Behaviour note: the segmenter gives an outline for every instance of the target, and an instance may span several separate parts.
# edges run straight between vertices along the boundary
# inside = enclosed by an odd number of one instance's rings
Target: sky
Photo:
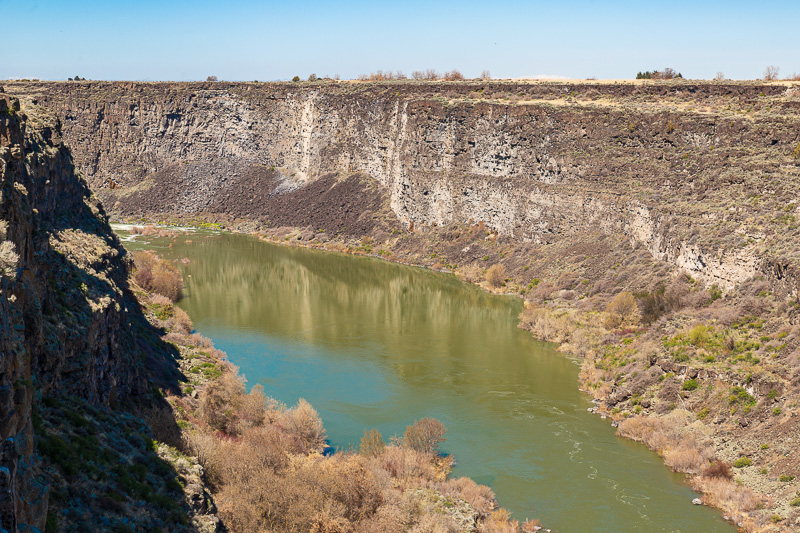
[[[112,80],[203,80],[211,74],[222,80],[266,81],[334,75],[347,79],[379,70],[410,72],[432,68],[442,72],[456,68],[467,77],[476,77],[485,69],[495,78],[547,76],[608,79],[635,77],[638,71],[673,68],[688,78],[712,78],[720,71],[729,79],[759,79],[768,65],[779,66],[781,78],[800,71],[800,0],[724,1],[715,0],[633,1],[474,1],[354,1],[328,2],[316,0],[274,2],[249,0],[0,0],[4,52],[0,64],[0,79],[27,77],[57,80],[75,76]]]

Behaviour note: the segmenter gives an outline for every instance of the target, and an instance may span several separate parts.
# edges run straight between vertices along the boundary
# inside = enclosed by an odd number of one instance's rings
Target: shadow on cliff
[[[35,282],[39,290],[25,298],[26,339],[35,350],[36,373],[42,396],[35,408],[34,423],[37,449],[45,462],[51,494],[46,530],[92,531],[100,522],[112,529],[127,526],[136,530],[167,529],[171,531],[197,531],[189,517],[207,513],[214,507],[204,498],[192,498],[191,507],[182,487],[189,484],[174,452],[164,451],[158,442],[179,446],[181,433],[165,394],[180,394],[180,384],[186,380],[179,367],[180,350],[162,339],[164,331],[149,323],[128,280],[131,264],[128,255],[107,223],[82,202],[69,213],[59,210],[40,224],[33,240],[39,240],[32,267],[22,278],[28,288]],[[142,500],[148,504],[146,513],[137,510]]]

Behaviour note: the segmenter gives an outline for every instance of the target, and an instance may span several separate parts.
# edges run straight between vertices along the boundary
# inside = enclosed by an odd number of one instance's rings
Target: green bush
[[[743,467],[752,465],[752,460],[746,457],[740,457],[740,458],[734,461],[733,466],[736,468],[743,468]]]
[[[710,300],[712,302],[722,297],[722,291],[717,284],[713,284],[709,290]]]
[[[160,320],[165,321],[172,317],[174,311],[174,307],[170,304],[168,304],[163,306],[159,305],[154,306],[155,310],[155,316]]]
[[[779,481],[784,482],[790,482],[794,480],[795,478],[795,476],[791,475],[782,475],[779,477]]]
[[[702,347],[706,345],[710,341],[710,337],[709,333],[713,331],[711,327],[706,326],[702,324],[698,324],[690,330],[688,336],[689,342],[693,345],[697,347]]]
[[[694,379],[690,379],[683,382],[682,389],[686,391],[692,391],[698,388],[698,382]]]
[[[740,402],[746,405],[754,405],[756,402],[755,398],[748,393],[743,387],[739,386],[734,386],[731,393],[729,397],[729,402],[732,404],[738,403]]]

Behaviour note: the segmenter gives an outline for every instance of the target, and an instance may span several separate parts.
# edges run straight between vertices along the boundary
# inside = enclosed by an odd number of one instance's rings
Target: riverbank
[[[692,485],[707,493],[703,502],[721,508],[730,521],[749,531],[781,530],[793,517],[794,486],[791,479],[793,466],[790,441],[795,417],[790,380],[779,393],[770,378],[774,373],[759,373],[752,359],[745,362],[751,377],[741,376],[741,361],[717,362],[729,358],[721,342],[687,337],[699,320],[709,320],[709,315],[729,313],[752,301],[743,302],[732,293],[718,299],[694,282],[678,276],[659,296],[668,302],[679,292],[686,301],[676,302],[656,321],[640,315],[645,295],[634,297],[639,316],[609,306],[615,296],[597,310],[581,308],[590,297],[563,298],[568,288],[558,289],[559,278],[524,284],[509,278],[494,286],[483,278],[484,270],[447,263],[448,255],[425,251],[432,243],[431,234],[408,234],[385,241],[330,239],[308,229],[281,228],[259,233],[261,238],[280,243],[376,257],[419,266],[456,271],[463,279],[479,283],[492,292],[513,292],[527,298],[527,308],[520,323],[537,337],[559,343],[561,350],[583,357],[582,387],[600,401],[600,410],[622,425],[620,435],[640,440],[663,455],[672,469],[693,474]],[[757,320],[718,331],[717,335],[737,335],[733,343],[757,345],[770,332],[786,344],[768,363],[777,361],[794,340],[791,331],[781,331],[780,319],[773,317],[759,325]],[[706,353],[703,364],[685,365],[658,352],[678,347],[683,341],[684,351],[699,349],[692,342],[706,343],[700,348],[707,351],[721,344],[713,362]],[[469,245],[489,249],[519,271],[520,259],[506,252],[510,244],[496,241],[476,224],[478,237]],[[732,469],[737,481],[705,471],[714,457],[741,467]],[[770,494],[760,499],[746,493],[737,482]],[[766,428],[771,428],[769,442],[753,441]],[[749,455],[752,462],[748,466],[737,460]],[[660,431],[641,430],[656,425]],[[624,274],[628,264],[616,267]],[[686,447],[687,438],[698,446]],[[747,398],[736,389],[749,390]],[[722,328],[714,321],[708,328]],[[657,422],[648,423],[648,414]],[[693,352],[689,359],[699,359]],[[667,340],[660,339],[671,332]]]
[[[427,417],[410,426],[399,440],[387,444],[376,430],[365,431],[359,450],[332,452],[327,448],[325,431],[317,411],[303,398],[291,409],[266,396],[259,384],[246,393],[242,377],[208,339],[193,331],[188,315],[161,294],[145,293],[136,289],[147,318],[164,333],[163,338],[181,352],[174,357],[185,380],[178,390],[163,390],[169,409],[149,416],[157,439],[172,443],[184,452],[199,459],[224,525],[233,531],[275,530],[328,532],[349,531],[396,531],[416,528],[449,531],[519,531],[520,525],[498,506],[491,490],[466,478],[447,478],[454,460],[437,452],[444,439],[445,427]],[[165,262],[146,252],[135,252],[137,268],[133,278],[153,288],[176,284],[156,282],[169,267],[154,267]],[[528,521],[521,530],[532,532],[538,521]]]

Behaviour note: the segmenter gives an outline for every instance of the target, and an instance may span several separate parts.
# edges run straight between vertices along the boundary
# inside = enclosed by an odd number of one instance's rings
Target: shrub
[[[455,272],[456,276],[465,281],[470,283],[474,283],[480,281],[481,275],[481,269],[478,265],[474,264],[468,264],[470,265],[461,266],[457,268]]]
[[[800,159],[800,143],[798,143],[797,147],[793,150],[792,155],[793,158],[796,159]]]
[[[504,285],[506,273],[505,266],[501,264],[495,264],[487,269],[486,276],[486,281],[493,287],[499,287]]]
[[[412,72],[412,78],[418,80],[437,80],[441,77],[435,69],[428,69],[424,71],[416,71]]]
[[[384,452],[378,459],[379,464],[381,469],[385,470],[391,477],[402,479],[433,479],[435,476],[435,470],[434,466],[430,460],[430,455],[416,451],[409,447],[399,446],[387,446]]]
[[[10,277],[15,276],[19,260],[19,256],[16,251],[14,243],[9,241],[3,241],[0,245],[0,274]]]
[[[790,482],[794,480],[796,476],[792,475],[782,475],[779,477],[779,481],[784,482]]]
[[[309,75],[308,80],[310,82],[314,82],[318,80],[317,74],[313,73]]]
[[[734,386],[729,397],[729,404],[735,404],[741,402],[747,405],[755,405],[756,401],[754,397],[747,392],[743,387],[739,386]]]
[[[620,292],[606,308],[607,317],[605,323],[606,327],[610,329],[616,328],[625,323],[633,325],[639,322],[641,315],[634,296],[628,292]]]
[[[303,454],[315,451],[320,452],[325,448],[326,433],[318,413],[306,400],[301,398],[295,407],[285,412],[283,417],[278,420],[278,425],[284,429],[293,440],[292,452]]]
[[[503,508],[493,511],[487,519],[479,524],[478,529],[478,533],[517,533],[519,530],[519,526],[518,522],[510,519],[510,514]]]
[[[458,70],[454,69],[450,71],[445,73],[443,77],[446,81],[454,81],[463,80],[464,76]]]
[[[648,324],[653,322],[664,314],[677,309],[682,305],[680,288],[681,280],[677,280],[668,288],[662,285],[652,292],[636,292],[635,296],[641,306],[642,320]]]
[[[209,76],[208,76],[206,80],[208,82],[214,82],[218,81],[218,77],[213,75]],[[77,77],[76,78],[77,80]]]
[[[682,386],[682,390],[688,391],[692,391],[698,388],[698,382],[694,379],[689,379],[685,381],[684,381]]]
[[[365,74],[359,75],[357,79],[361,81],[380,81],[403,80],[407,79],[407,76],[401,71],[394,72],[392,71],[386,71],[378,70],[369,74]]]
[[[235,408],[244,394],[244,383],[231,373],[224,373],[219,378],[209,383],[205,390],[200,403],[200,417],[211,429],[235,434],[238,418]]]
[[[364,435],[360,442],[360,454],[368,457],[376,457],[382,454],[386,446],[381,434],[377,429],[373,429],[368,432],[364,429]]]
[[[713,284],[709,290],[710,302],[714,303],[713,302],[722,297],[722,291],[717,284]]]
[[[172,321],[172,325],[181,333],[188,334],[192,333],[193,329],[193,325],[191,320],[186,312],[182,309],[177,307],[173,307]]]
[[[444,436],[446,429],[443,424],[439,421],[430,417],[426,417],[407,427],[403,440],[403,444],[413,450],[424,453],[431,454],[438,453],[438,446],[447,440]]]
[[[299,76],[295,76],[292,78],[292,82],[298,82],[300,81],[300,77]]]
[[[746,466],[751,466],[752,464],[752,460],[747,457],[740,457],[734,461],[733,466],[736,468],[742,468]]]
[[[521,526],[521,531],[524,533],[535,533],[541,530],[542,528],[538,519],[527,519]]]
[[[178,300],[182,295],[183,281],[181,275],[177,267],[169,261],[160,258],[152,252],[142,251],[133,254],[136,269],[134,279],[143,289],[157,293],[168,298],[173,302]]]
[[[676,448],[668,449],[664,454],[665,464],[673,470],[678,472],[693,473],[699,472],[706,461],[700,451],[695,447],[693,442],[680,443]]]
[[[497,504],[493,491],[488,487],[484,485],[479,485],[471,479],[463,477],[461,478],[449,479],[437,486],[437,490],[444,496],[454,499],[463,499],[468,503],[478,512],[480,516],[487,516],[496,508]]]
[[[720,478],[729,480],[733,478],[733,475],[730,468],[730,465],[718,459],[717,459],[702,471],[702,475],[711,478]]]
[[[712,332],[712,328],[701,324],[697,324],[688,332],[688,339],[692,346],[701,348],[706,346],[711,339],[710,334]]]
[[[704,501],[707,505],[718,507],[724,510],[728,513],[737,513],[746,512],[755,509],[761,501],[759,497],[750,489],[729,480],[717,477],[697,477],[692,480],[693,488],[704,493]]]
[[[520,316],[520,327],[529,331],[537,338],[551,342],[561,343],[574,340],[574,335],[577,330],[575,322],[570,316],[557,314],[546,308],[533,307],[529,307],[522,312]],[[592,343],[590,339],[584,338],[588,345]]]

